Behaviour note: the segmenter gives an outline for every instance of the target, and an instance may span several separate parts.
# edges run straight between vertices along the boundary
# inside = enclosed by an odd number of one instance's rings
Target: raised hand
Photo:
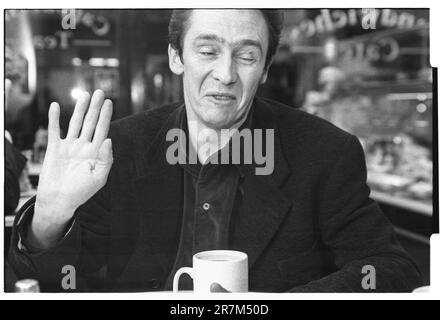
[[[105,185],[113,161],[111,140],[107,138],[112,112],[112,102],[104,99],[104,93],[100,90],[96,90],[91,99],[88,93],[84,93],[78,100],[71,118],[67,135],[65,139],[60,138],[59,118],[60,110],[58,103],[52,103],[49,110],[48,146],[40,175],[32,227],[33,236],[41,246],[48,246],[59,237],[60,232],[72,217],[76,209],[83,204]]]

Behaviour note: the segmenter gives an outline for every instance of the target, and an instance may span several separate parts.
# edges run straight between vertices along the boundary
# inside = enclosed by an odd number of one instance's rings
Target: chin
[[[231,118],[229,115],[225,115],[224,112],[210,112],[212,113],[204,114],[201,118],[206,125],[214,129],[218,129],[229,128],[231,125]]]
[[[229,119],[217,119],[207,118],[209,119],[204,119],[205,125],[210,128],[215,129],[225,129],[230,127],[230,121],[227,120]]]

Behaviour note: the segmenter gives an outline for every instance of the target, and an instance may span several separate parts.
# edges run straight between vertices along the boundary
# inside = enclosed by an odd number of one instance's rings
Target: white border
[[[100,299],[121,300],[178,300],[182,299],[191,300],[205,299],[210,300],[290,300],[294,299],[301,300],[315,299],[320,300],[326,299],[335,300],[345,299],[354,300],[366,299],[365,300],[379,299],[383,300],[394,299],[410,300],[435,299],[440,298],[440,236],[436,235],[431,238],[431,293],[391,294],[297,294],[291,293],[269,294],[257,293],[235,294],[215,294],[200,296],[187,293],[178,294],[168,293],[79,293],[58,294],[43,293],[37,294],[22,294],[4,293],[4,273],[0,271],[0,299],[8,300],[17,299],[36,300],[40,299],[49,300],[75,300],[86,299],[95,300]],[[342,0],[307,0],[285,1],[275,0],[233,1],[229,0],[217,1],[196,0],[190,1],[165,0],[143,1],[126,0],[113,2],[105,1],[76,0],[74,8],[167,8],[188,7],[211,8],[231,8],[235,7],[248,8],[268,7],[279,8],[347,8],[347,2]],[[406,8],[431,8],[430,22],[431,66],[440,66],[438,29],[440,31],[440,16],[439,1],[429,0],[406,0],[402,1],[390,0],[372,0],[366,1],[352,0],[349,7],[360,8],[391,8],[395,7]],[[60,3],[59,1],[49,0],[33,1],[15,0],[15,1],[1,5],[1,9],[14,8],[61,8],[73,8],[70,2]],[[4,44],[4,15],[2,10],[0,26],[0,42]],[[3,248],[3,236],[4,220],[2,219],[0,235],[0,248]],[[0,117],[1,134],[4,135],[4,115],[2,111]],[[0,157],[3,164],[3,136],[0,140],[0,147],[2,151]],[[0,269],[3,270],[4,262],[4,255],[0,254]],[[0,181],[4,181],[4,164],[0,170]],[[3,49],[1,55],[0,72],[3,76]],[[0,200],[3,204],[3,190],[1,191]],[[4,84],[2,80],[0,87],[4,93]],[[3,112],[3,99],[1,99],[2,110]]]

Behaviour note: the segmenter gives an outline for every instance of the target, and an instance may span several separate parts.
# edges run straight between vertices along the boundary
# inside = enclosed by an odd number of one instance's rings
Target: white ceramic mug
[[[430,293],[431,291],[431,287],[429,286],[422,286],[417,288],[412,291],[414,293]]]
[[[229,292],[248,292],[248,259],[247,254],[239,251],[225,250],[212,250],[196,253],[193,257],[193,267],[181,267],[176,273],[173,280],[173,292],[178,292],[179,279],[182,274],[187,273],[194,281],[194,293],[207,293],[211,292],[211,285],[216,282]]]

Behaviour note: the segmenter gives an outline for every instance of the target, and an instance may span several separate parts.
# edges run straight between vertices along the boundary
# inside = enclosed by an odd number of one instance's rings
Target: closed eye
[[[238,56],[238,59],[242,61],[247,63],[251,63],[255,61],[255,58],[251,55],[240,55],[242,56]]]
[[[203,46],[199,48],[199,53],[204,56],[211,56],[216,54],[216,50],[213,48],[209,46]]]
[[[243,50],[239,50],[235,53],[236,59],[245,63],[250,63],[248,64],[255,62],[258,58],[259,57],[258,53],[251,49],[250,50],[246,49],[241,49]]]
[[[216,53],[212,52],[206,51],[201,51],[200,54],[205,55],[213,55]]]

